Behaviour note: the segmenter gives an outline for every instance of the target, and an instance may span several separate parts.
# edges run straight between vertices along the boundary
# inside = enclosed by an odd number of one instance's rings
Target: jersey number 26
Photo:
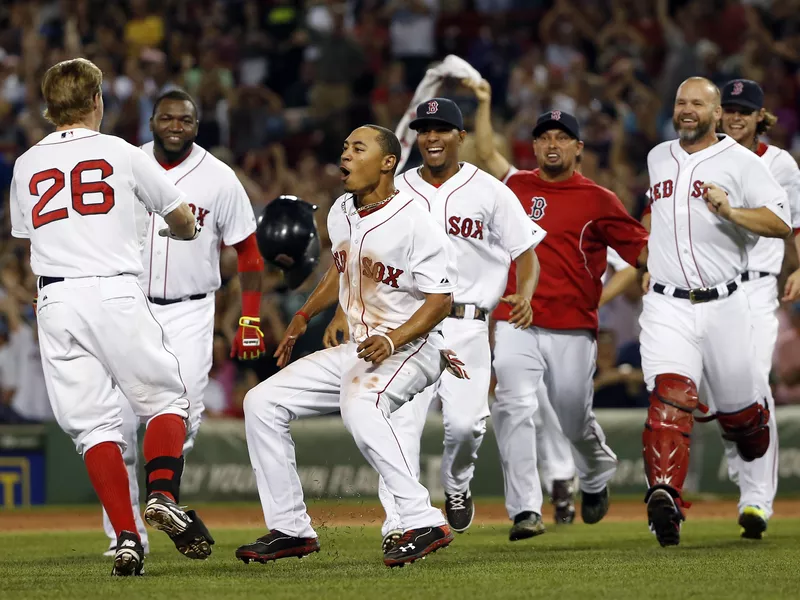
[[[113,167],[104,159],[82,161],[75,166],[70,173],[70,187],[73,209],[82,216],[102,214],[108,213],[115,204],[114,189],[103,180],[113,174]],[[65,174],[60,169],[52,168],[37,173],[32,177],[29,186],[29,193],[33,196],[39,196],[38,185],[52,179],[53,183],[43,194],[32,210],[32,226],[36,229],[49,223],[69,218],[67,207],[44,212],[46,205],[60,192],[65,188],[66,182]],[[82,182],[82,176],[84,171],[100,170],[102,180],[94,182]],[[103,202],[88,204],[84,200],[84,194],[99,193],[103,195]]]

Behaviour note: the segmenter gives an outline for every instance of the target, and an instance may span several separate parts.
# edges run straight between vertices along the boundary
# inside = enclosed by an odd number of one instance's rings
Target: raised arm
[[[472,90],[478,101],[478,106],[475,118],[475,134],[477,155],[489,173],[501,181],[508,173],[510,169],[510,164],[494,145],[494,133],[491,121],[491,86],[485,79],[478,82],[465,78],[461,83]]]

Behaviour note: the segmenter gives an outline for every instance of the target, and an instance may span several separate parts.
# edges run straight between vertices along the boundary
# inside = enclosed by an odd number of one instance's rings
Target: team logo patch
[[[551,111],[551,119],[556,121],[560,121],[562,114],[560,110],[553,110],[555,111]]]
[[[744,87],[743,82],[739,81],[736,81],[733,86],[733,88],[730,95],[737,96],[741,94],[742,94]]]
[[[439,106],[437,101],[433,100],[428,102],[427,114],[434,114],[438,112],[438,110]]]
[[[541,219],[544,215],[547,204],[544,197],[533,197],[530,211],[529,216],[532,220],[537,221]]]

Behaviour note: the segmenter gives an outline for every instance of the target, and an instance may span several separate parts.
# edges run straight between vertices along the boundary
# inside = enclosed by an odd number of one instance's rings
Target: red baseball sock
[[[102,505],[105,509],[117,536],[124,530],[138,535],[131,502],[128,475],[119,446],[112,442],[103,442],[89,449],[84,455],[84,459],[92,485]]]
[[[179,415],[167,414],[153,418],[148,425],[145,434],[143,444],[143,452],[146,463],[158,457],[166,456],[178,458],[182,456],[183,445],[186,437],[186,428],[184,420]],[[172,479],[174,475],[173,469],[157,469],[148,474],[148,483],[160,479]],[[174,500],[176,500],[170,492],[158,491]]]

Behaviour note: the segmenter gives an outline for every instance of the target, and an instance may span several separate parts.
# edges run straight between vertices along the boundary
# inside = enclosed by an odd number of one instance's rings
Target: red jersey
[[[607,247],[613,247],[628,264],[636,265],[638,257],[648,241],[648,234],[644,227],[630,215],[614,193],[576,172],[571,178],[562,182],[549,182],[542,179],[537,171],[515,171],[507,179],[507,185],[517,196],[526,212],[548,234],[536,249],[541,268],[539,283],[531,303],[533,312],[533,326],[561,330],[587,329],[596,331],[598,326],[597,309],[602,290],[601,278],[607,267]],[[516,264],[512,262],[504,296],[516,292]],[[492,314],[496,320],[508,320],[512,307],[501,302]]]

